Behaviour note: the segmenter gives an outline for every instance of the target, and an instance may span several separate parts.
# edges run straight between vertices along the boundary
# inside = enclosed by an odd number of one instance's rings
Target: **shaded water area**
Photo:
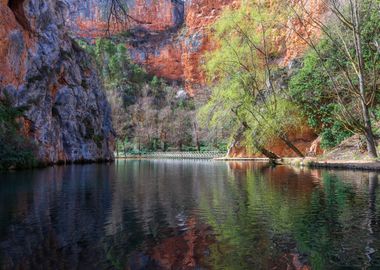
[[[0,173],[0,269],[239,269],[380,269],[379,178],[377,173],[342,171],[302,170],[282,166],[273,168],[264,163],[163,160],[128,160],[108,164],[63,166],[31,171]]]

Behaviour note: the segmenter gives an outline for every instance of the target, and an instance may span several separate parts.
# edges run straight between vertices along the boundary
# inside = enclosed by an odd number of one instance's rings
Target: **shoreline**
[[[380,171],[380,161],[372,160],[326,160],[315,158],[307,157],[305,158],[284,158],[274,161],[275,164],[296,167],[305,167],[313,169],[333,169],[350,170],[373,171]],[[253,162],[262,161],[271,161],[267,158],[218,158],[213,160],[226,161],[255,161]]]
[[[373,171],[380,171],[380,161],[373,160],[326,160],[315,158],[308,157],[304,158],[284,158],[273,161],[277,165],[282,165],[296,167],[305,167],[313,169],[333,169],[350,170]],[[139,157],[136,156],[132,157],[119,157],[114,160],[129,160],[136,159],[140,160],[155,159],[190,159],[209,160],[231,162],[235,161],[238,162],[269,162],[272,161],[268,158],[254,158],[240,157],[232,158],[228,157],[212,158],[193,158],[195,157],[187,158],[183,158],[160,157],[161,158],[143,156]]]
[[[314,169],[333,169],[350,170],[373,171],[380,171],[380,162],[375,160],[326,160],[315,158],[284,158],[276,162],[279,164],[297,167],[306,167]]]
[[[316,169],[331,169],[348,170],[371,171],[380,171],[380,161],[372,160],[326,160],[315,158],[307,157],[305,158],[284,158],[272,161],[276,165],[282,165],[286,166]],[[47,163],[42,163],[30,168],[13,168],[2,170],[0,172],[25,170],[36,169],[42,169],[55,166],[78,165],[93,164],[112,163],[118,160],[130,160],[167,159],[190,159],[207,160],[231,162],[271,162],[270,158],[249,158],[239,157],[235,158],[225,157],[212,158],[180,157],[165,157],[133,156],[129,157],[116,157],[112,160],[103,159],[93,160],[80,160],[67,162]]]
[[[0,172],[9,172],[20,171],[33,170],[37,170],[44,169],[57,166],[61,167],[62,166],[75,165],[79,165],[100,164],[110,164],[115,162],[116,158],[112,158],[114,159],[105,159],[85,160],[64,161],[52,162],[37,162],[37,164],[33,166],[27,167],[15,167],[11,166],[10,168],[4,169],[0,169]]]
[[[308,165],[310,168],[314,168],[316,169],[320,168],[329,169],[336,169],[351,170],[372,171],[380,171],[380,162],[376,161],[356,162],[358,161],[345,161],[341,162],[331,161],[320,161],[318,162],[312,162]]]

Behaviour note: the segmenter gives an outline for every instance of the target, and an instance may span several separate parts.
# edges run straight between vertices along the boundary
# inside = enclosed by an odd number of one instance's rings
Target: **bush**
[[[327,149],[334,147],[347,138],[353,135],[353,133],[345,128],[343,124],[336,118],[337,113],[339,109],[339,105],[335,103],[331,93],[331,83],[325,71],[320,66],[319,60],[315,52],[312,51],[307,54],[304,59],[303,66],[291,79],[289,84],[290,94],[292,98],[301,110],[301,114],[306,118],[310,127],[314,128],[316,132],[320,134],[322,138],[321,147]],[[328,45],[322,41],[319,47],[329,51]]]
[[[8,99],[0,101],[0,142],[1,140],[0,149],[0,170],[4,170],[12,168],[16,169],[36,167],[37,162],[34,156],[35,147],[29,139],[20,134],[20,125],[18,124],[16,118],[21,117],[25,108],[13,108]]]

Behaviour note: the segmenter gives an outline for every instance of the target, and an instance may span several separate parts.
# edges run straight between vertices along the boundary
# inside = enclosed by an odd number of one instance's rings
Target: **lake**
[[[0,269],[206,269],[380,269],[380,195],[378,174],[369,172],[311,170],[279,166],[274,168],[265,163],[183,160],[119,160],[112,164],[58,166],[39,170],[0,173]]]

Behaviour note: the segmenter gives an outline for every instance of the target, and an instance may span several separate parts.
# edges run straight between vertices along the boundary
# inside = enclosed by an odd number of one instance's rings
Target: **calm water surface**
[[[272,168],[264,163],[160,160],[130,160],[112,164],[57,167],[40,170],[4,173],[0,174],[0,268],[5,269],[200,269],[380,269],[380,194],[378,174],[371,173],[340,171],[299,170],[286,167]]]

